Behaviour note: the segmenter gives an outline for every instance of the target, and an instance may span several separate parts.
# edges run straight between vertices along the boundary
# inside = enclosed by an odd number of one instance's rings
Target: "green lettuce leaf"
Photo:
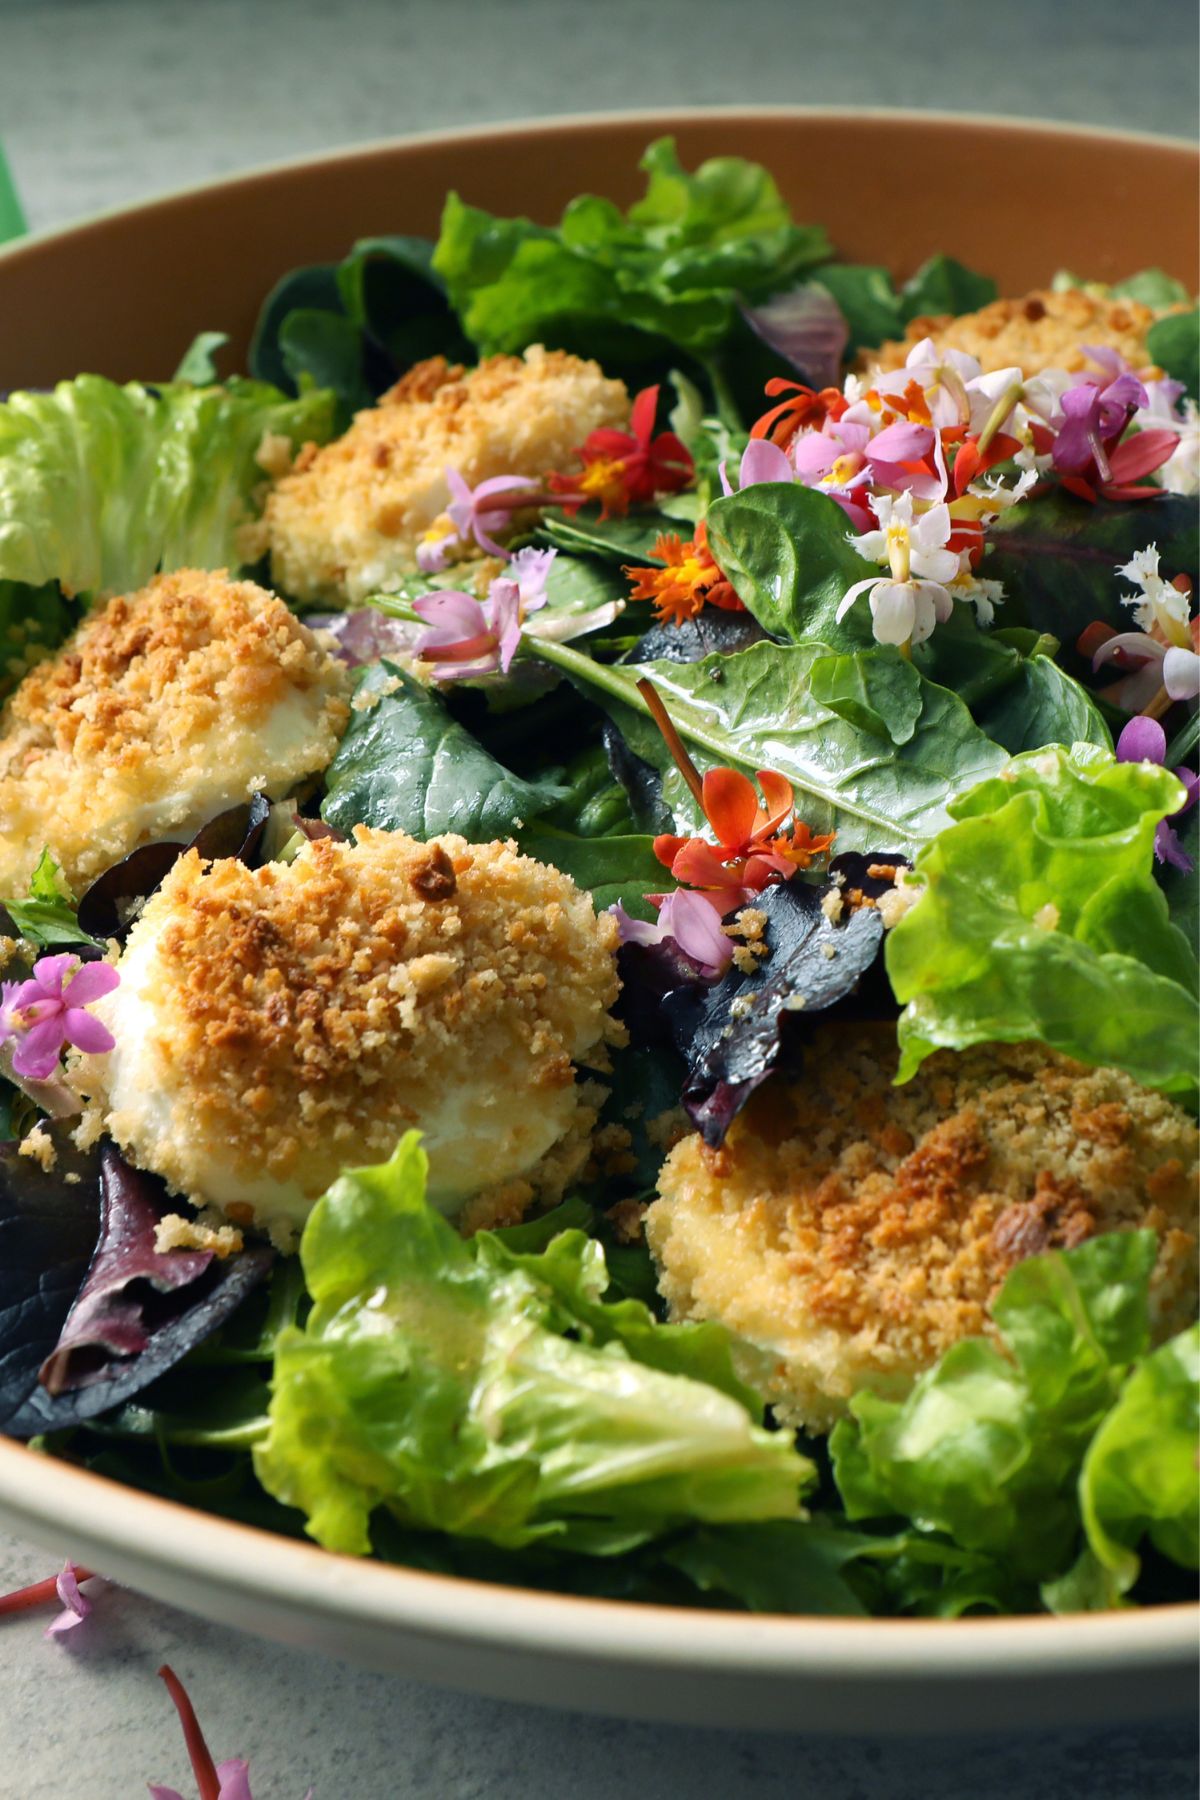
[[[980,1338],[954,1344],[901,1403],[860,1392],[830,1440],[837,1481],[850,1519],[908,1517],[923,1531],[942,1532],[963,1548],[1003,1558],[1014,1578],[1031,1586],[1060,1575],[1075,1561],[1080,1533],[1079,1477],[1089,1446],[1121,1412],[1126,1374],[1149,1347],[1148,1286],[1156,1255],[1155,1233],[1144,1231],[1103,1235],[1073,1250],[1046,1254],[1021,1263],[1009,1275],[991,1310],[1005,1348]]]
[[[252,516],[254,494],[266,478],[255,457],[265,434],[285,436],[295,447],[307,440],[325,441],[331,430],[332,397],[315,391],[295,401],[262,383],[235,379],[224,386],[198,387],[186,381],[153,388],[83,375],[46,393],[15,392],[0,408],[0,580],[38,588],[56,582],[67,597],[105,595],[137,588],[161,568],[238,566],[238,528]]]
[[[999,774],[949,804],[954,821],[916,858],[914,877],[924,892],[887,939],[886,964],[896,998],[906,1007],[900,1018],[901,1080],[908,1079],[934,1049],[991,1041],[1041,1041],[1084,1062],[1119,1066],[1147,1085],[1187,1096],[1197,1086],[1196,961],[1194,950],[1174,923],[1152,870],[1156,823],[1180,804],[1183,790],[1169,771],[1145,764],[1121,764],[1101,749],[1052,747],[1017,757]]]
[[[269,1435],[255,1451],[255,1470],[270,1494],[305,1513],[310,1534],[327,1547],[360,1554],[369,1551],[371,1512],[383,1506],[402,1522],[516,1547],[540,1539],[596,1555],[626,1551],[690,1520],[712,1523],[794,1518],[811,1469],[784,1434],[767,1433],[755,1422],[756,1404],[734,1375],[725,1334],[712,1326],[660,1326],[636,1300],[604,1301],[608,1279],[601,1247],[578,1231],[560,1234],[540,1253],[515,1253],[489,1232],[465,1241],[424,1200],[427,1158],[410,1132],[389,1163],[345,1173],[315,1207],[302,1235],[301,1258],[314,1306],[304,1328],[283,1332],[275,1356]]]
[[[1080,1502],[1089,1548],[1096,1561],[1109,1573],[1119,1594],[1128,1593],[1140,1573],[1139,1543],[1146,1537],[1162,1555],[1188,1569],[1200,1566],[1200,1485],[1196,1448],[1200,1425],[1200,1326],[1193,1326],[1154,1352],[1134,1371],[1088,1448],[1080,1479]]]
[[[1000,770],[1006,753],[982,733],[956,695],[918,676],[915,697],[909,676],[894,676],[903,708],[900,744],[867,720],[884,690],[891,690],[896,654],[881,648],[838,657],[828,644],[817,642],[783,646],[764,641],[730,656],[713,655],[688,665],[663,661],[602,667],[562,646],[537,646],[610,711],[633,753],[663,774],[663,797],[683,829],[701,824],[695,803],[637,692],[637,680],[650,677],[699,767],[734,766],[752,775],[759,769],[779,770],[794,786],[799,816],[816,832],[837,831],[837,850],[911,850],[932,838],[947,824],[946,795]],[[820,666],[823,699],[814,690],[813,675]]]
[[[48,847],[44,847],[30,878],[27,894],[23,897],[0,898],[0,912],[7,913],[20,936],[39,948],[56,946],[89,944],[99,948],[95,940],[79,928],[74,899],[62,877],[60,869]]]
[[[548,780],[526,781],[503,767],[450,713],[441,698],[412,677],[387,661],[368,665],[360,680],[349,726],[326,773],[322,817],[345,832],[357,824],[406,832],[423,840],[451,831],[479,843],[507,837],[565,797],[568,790]],[[361,703],[377,693],[374,704]]]
[[[795,225],[768,171],[739,157],[714,157],[690,174],[681,167],[670,137],[651,144],[640,164],[648,178],[645,196],[625,213],[607,199],[585,195],[570,202],[557,229],[536,225],[525,219],[500,219],[449,196],[433,261],[468,335],[484,354],[519,351],[534,341],[584,352],[607,364],[653,360],[673,347],[701,356],[716,350],[740,322],[738,296],[756,297],[788,285],[798,272],[830,254],[823,230]]]

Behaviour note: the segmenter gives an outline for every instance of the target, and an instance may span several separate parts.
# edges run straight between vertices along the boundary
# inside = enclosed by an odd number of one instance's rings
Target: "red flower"
[[[633,402],[630,433],[606,426],[591,432],[578,453],[585,467],[579,475],[550,474],[549,485],[568,512],[574,512],[589,501],[600,501],[602,519],[614,515],[623,516],[632,505],[651,503],[657,494],[675,492],[687,486],[694,477],[694,462],[688,450],[674,433],[667,430],[652,437],[660,389],[656,386],[641,390]]]

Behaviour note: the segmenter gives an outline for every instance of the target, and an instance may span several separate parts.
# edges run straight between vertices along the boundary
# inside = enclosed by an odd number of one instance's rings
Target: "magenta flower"
[[[790,484],[796,480],[795,470],[785,451],[767,438],[750,439],[741,456],[738,474],[738,492],[758,484],[780,482]],[[723,491],[726,497],[733,492],[726,473],[726,464],[722,461],[719,472]]]
[[[493,583],[487,601],[481,602],[462,591],[442,590],[423,596],[413,603],[413,609],[428,625],[414,648],[418,659],[433,662],[433,676],[439,680],[463,679],[502,672],[507,673],[521,639],[519,582],[504,578]]]
[[[619,902],[610,909],[617,920],[622,943],[656,945],[669,938],[697,965],[702,975],[712,978],[722,974],[732,959],[733,945],[721,928],[722,914],[705,893],[679,888],[663,897],[651,896],[658,908],[658,917],[654,923],[638,920],[630,916]]]
[[[66,1043],[91,1054],[113,1049],[115,1040],[105,1026],[85,1009],[118,986],[120,978],[115,968],[104,962],[81,963],[78,956],[66,953],[41,958],[33,966],[32,979],[0,986],[0,1041],[18,1039],[12,1061],[13,1073],[26,1079],[47,1080],[53,1073]]]
[[[802,434],[796,438],[792,450],[797,478],[806,486],[818,488],[839,505],[858,532],[869,531],[875,522],[866,490],[872,474],[864,453],[870,437],[870,426],[844,420],[827,420],[821,429]]]
[[[462,541],[473,539],[485,552],[504,559],[508,554],[492,535],[508,528],[513,512],[531,503],[531,493],[540,485],[533,478],[514,475],[502,475],[483,480],[473,490],[458,470],[447,467],[444,472],[452,497],[446,511]]]
[[[1193,866],[1169,820],[1183,817],[1196,802],[1200,785],[1200,774],[1180,765],[1173,771],[1186,790],[1186,797],[1182,806],[1160,822],[1156,830],[1154,849],[1158,861],[1168,863],[1185,874],[1191,874]],[[1122,731],[1116,745],[1117,760],[1121,762],[1147,762],[1164,766],[1167,745],[1164,728],[1157,720],[1141,716],[1130,720]]]
[[[910,491],[917,499],[938,501],[944,498],[948,487],[948,479],[939,436],[931,427],[900,420],[886,427],[868,442],[864,452],[876,484],[898,491]]]

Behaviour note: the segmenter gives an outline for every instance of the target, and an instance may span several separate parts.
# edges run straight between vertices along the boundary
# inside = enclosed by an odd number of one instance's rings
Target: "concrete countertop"
[[[562,0],[354,0],[344,6],[285,0],[0,0],[0,131],[33,227],[47,227],[107,206],[258,162],[404,131],[568,111],[724,102],[909,105],[1030,115],[1194,136],[1197,124],[1195,7],[1187,0],[1045,4],[1045,0],[912,0],[817,6],[806,0],[757,0],[745,7],[704,0],[607,0],[593,7]],[[1070,1800],[1184,1800],[1196,1792],[1195,1731],[1188,1722],[1134,1730],[885,1744],[866,1736],[855,1742],[660,1728],[469,1699],[262,1643],[111,1587],[100,1588],[93,1618],[62,1640],[45,1640],[39,1613],[0,1625],[0,1800],[128,1800],[153,1779],[192,1792],[174,1710],[153,1671],[167,1659],[187,1682],[216,1755],[250,1757],[255,1800],[298,1800],[311,1782],[317,1800],[617,1800],[636,1794],[647,1800]],[[30,1547],[0,1534],[0,1593],[54,1571]],[[981,169],[981,202],[1003,171]]]

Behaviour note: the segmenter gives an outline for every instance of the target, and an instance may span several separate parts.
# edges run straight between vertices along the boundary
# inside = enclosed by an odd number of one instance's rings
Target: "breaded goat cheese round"
[[[1150,1226],[1160,1234],[1151,1306],[1157,1339],[1183,1327],[1196,1311],[1198,1133],[1183,1110],[1114,1069],[1090,1069],[1036,1046],[993,1045],[931,1057],[911,1083],[892,1087],[897,1058],[893,1027],[827,1026],[806,1050],[804,1078],[769,1084],[738,1119],[718,1152],[689,1135],[669,1156],[644,1224],[673,1319],[718,1319],[741,1340],[746,1375],[760,1384],[783,1421],[828,1430],[860,1387],[896,1399],[959,1338],[991,1332],[987,1306],[1016,1262],[1049,1248],[1072,1247],[1099,1233]]]
[[[231,581],[224,574],[180,569],[129,595],[116,597],[86,618],[58,652],[28,673],[0,715],[0,893],[20,894],[46,843],[75,891],[140,844],[155,839],[186,839],[219,812],[261,791],[275,798],[329,763],[349,717],[347,671],[277,597],[251,582]]]
[[[469,372],[438,357],[416,365],[371,408],[359,412],[345,435],[322,448],[304,450],[291,471],[272,488],[264,516],[274,581],[284,592],[302,601],[352,602],[413,572],[418,542],[444,513],[451,499],[445,469],[452,466],[472,487],[497,475],[516,475],[540,480],[547,472],[577,469],[576,451],[594,428],[626,425],[631,407],[624,383],[605,376],[596,363],[534,345],[521,356],[493,356]]]
[[[617,994],[615,922],[566,876],[502,844],[474,845],[453,835],[422,844],[404,834],[358,827],[352,843],[323,839],[306,846],[292,863],[273,862],[252,871],[233,858],[205,865],[193,851],[177,863],[132,930],[119,965],[120,984],[102,1005],[116,1048],[81,1063],[76,1079],[105,1112],[107,1128],[132,1161],[163,1176],[174,1191],[286,1239],[343,1168],[385,1160],[407,1128],[421,1129],[430,1159],[430,1200],[449,1213],[485,1188],[528,1177],[588,1112],[572,1066],[616,1030],[607,1013]],[[569,1177],[587,1156],[584,1133]]]
[[[1037,290],[1017,299],[1000,298],[969,314],[918,317],[907,325],[905,337],[860,354],[862,368],[890,370],[900,368],[915,344],[930,336],[939,349],[952,348],[977,358],[985,374],[1016,366],[1027,376],[1052,368],[1074,373],[1090,367],[1084,346],[1103,346],[1116,350],[1135,371],[1153,366],[1145,335],[1159,314],[1141,302],[1095,295],[1082,288],[1062,291]]]

